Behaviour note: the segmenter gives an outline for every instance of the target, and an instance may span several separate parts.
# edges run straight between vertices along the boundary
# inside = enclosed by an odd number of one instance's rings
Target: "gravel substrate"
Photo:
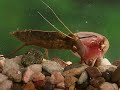
[[[84,64],[76,63],[72,64],[72,62],[66,62],[58,58],[53,58],[52,60],[48,60],[44,59],[41,53],[41,52],[38,51],[34,49],[31,49],[29,52],[23,55],[17,56],[14,58],[10,58],[12,59],[4,58],[1,54],[0,59],[0,90],[120,90],[120,62],[119,60],[114,62],[112,64],[105,58],[100,60],[102,61],[100,65],[92,67]]]

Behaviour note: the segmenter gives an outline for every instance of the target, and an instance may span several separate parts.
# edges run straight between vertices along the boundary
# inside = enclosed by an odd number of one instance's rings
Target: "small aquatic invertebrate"
[[[97,33],[91,32],[79,32],[74,34],[79,37],[85,36],[83,37],[87,36],[86,37],[89,35],[93,35],[95,37],[92,37],[80,39],[83,44],[84,48],[83,46],[84,49],[84,52],[82,52],[83,54],[81,55],[84,55],[80,58],[82,59],[88,64],[93,63],[93,61],[95,61],[100,58],[104,56],[104,55],[107,51],[109,47],[109,43],[108,39],[104,36],[101,35]],[[76,53],[77,52],[73,53],[78,56],[79,56],[78,52]]]
[[[99,58],[101,58],[105,54],[109,47],[109,43],[106,37],[103,36],[99,34],[92,32],[80,32],[73,34],[58,17],[51,7],[49,7],[46,3],[42,1],[53,13],[55,16],[60,22],[60,23],[71,33],[67,35],[62,32],[57,28],[50,22],[39,12],[37,13],[42,17],[54,28],[58,31],[54,32],[45,31],[35,30],[19,31],[12,32],[12,36],[13,35],[23,42],[25,43],[21,46],[34,45],[42,47],[49,49],[63,49],[72,50],[74,54],[82,58],[80,59],[86,63],[86,64],[90,65],[94,65],[95,61]],[[20,46],[19,50],[21,48]]]

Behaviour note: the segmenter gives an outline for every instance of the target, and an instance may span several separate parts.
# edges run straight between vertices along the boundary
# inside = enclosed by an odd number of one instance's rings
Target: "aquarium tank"
[[[119,41],[120,35],[119,31],[120,29],[120,1],[118,0],[43,0],[46,4],[47,4],[54,10],[56,14],[64,23],[73,33],[84,32],[88,31],[91,32],[95,32],[104,35],[109,40],[110,46],[105,56],[107,58],[111,61],[118,60],[120,59],[120,39]],[[0,0],[0,54],[7,55],[21,45],[22,45],[22,42],[13,37],[10,33],[11,32],[18,30],[35,30],[52,31],[56,31],[49,23],[45,21],[45,19],[37,12],[39,12],[48,20],[61,31],[68,35],[70,33],[66,29],[55,16],[51,10],[45,4],[41,2],[41,0],[9,0]],[[49,59],[56,57],[66,61],[78,62],[80,59],[72,54],[70,50],[62,50],[50,49],[49,52]],[[24,54],[29,48],[35,48],[39,50],[44,53],[44,49],[42,47],[34,46],[26,46],[20,50],[14,55],[13,56]]]

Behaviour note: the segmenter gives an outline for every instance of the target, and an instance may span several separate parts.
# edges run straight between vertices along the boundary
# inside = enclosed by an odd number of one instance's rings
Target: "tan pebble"
[[[27,69],[23,76],[23,81],[26,83],[30,81],[32,76],[34,72],[29,68],[27,68]]]
[[[104,82],[100,87],[100,90],[118,90],[118,86],[114,84],[108,82]]]
[[[45,80],[45,75],[40,72],[36,72],[38,73],[34,73],[32,76],[32,80],[34,81]]]
[[[29,82],[23,86],[23,90],[36,90],[36,89],[33,83],[31,82]]]
[[[106,70],[114,72],[112,71],[115,71],[117,68],[117,66],[111,65],[103,65],[96,67],[98,68],[100,72],[105,72]]]
[[[59,58],[54,58],[50,61],[54,61],[58,63],[64,68],[68,65],[64,62],[64,61]]]
[[[83,67],[75,68],[71,69],[64,72],[63,73],[64,76],[73,76],[80,75],[84,70],[85,72],[85,69],[89,66],[81,66]]]
[[[69,90],[76,90],[75,87],[75,83],[69,87]]]
[[[63,72],[61,71],[63,71],[63,67],[58,63],[54,61],[46,61],[42,63],[42,65],[43,69],[50,73],[54,72],[55,71]]]
[[[58,88],[64,89],[65,87],[65,83],[63,82],[59,83],[55,86]]]
[[[41,72],[42,70],[42,65],[40,64],[34,64],[29,66],[28,67],[34,72]]]
[[[1,73],[0,74],[0,83],[1,83],[6,80],[9,78],[5,75]]]
[[[13,82],[9,80],[6,80],[1,83],[0,84],[0,90],[11,90],[12,86],[13,86]]]
[[[60,72],[56,71],[54,71],[51,76],[51,83],[53,84],[57,84],[61,82],[64,82],[64,78]]]
[[[65,76],[65,86],[68,87],[69,87],[75,84],[76,81],[77,83],[78,79],[73,76]]]

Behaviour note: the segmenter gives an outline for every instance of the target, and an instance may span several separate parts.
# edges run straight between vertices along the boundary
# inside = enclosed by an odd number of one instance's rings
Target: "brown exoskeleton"
[[[49,49],[61,49],[72,50],[73,54],[81,58],[82,62],[84,62],[89,65],[91,65],[93,66],[97,59],[98,59],[104,56],[109,47],[109,43],[106,37],[96,33],[92,32],[81,32],[75,33],[73,34],[58,17],[54,11],[44,2],[42,1],[53,13],[55,16],[61,23],[70,33],[71,34],[67,35],[62,32],[57,28],[50,22],[39,12],[38,12],[51,26],[57,30],[58,31],[49,31],[33,30],[18,31],[12,32],[12,36],[13,35],[21,41],[25,43],[19,48],[16,51],[24,46],[30,45],[34,45],[42,47]]]

